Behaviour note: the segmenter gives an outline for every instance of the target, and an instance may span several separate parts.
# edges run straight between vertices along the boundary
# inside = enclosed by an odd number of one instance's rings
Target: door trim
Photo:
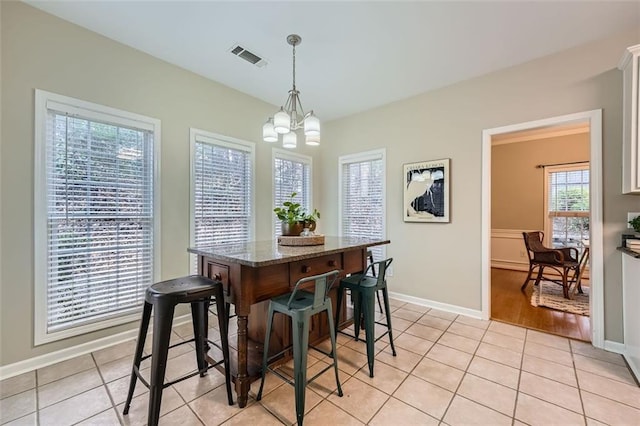
[[[491,311],[491,283],[490,279],[491,259],[490,246],[491,238],[491,141],[493,136],[501,134],[544,127],[583,122],[589,123],[590,133],[590,251],[591,260],[590,283],[590,313],[592,346],[603,348],[604,344],[603,240],[603,181],[602,158],[602,109],[593,110],[482,130],[482,206],[481,247],[482,270],[481,274],[482,288],[482,313],[483,319],[489,320]]]

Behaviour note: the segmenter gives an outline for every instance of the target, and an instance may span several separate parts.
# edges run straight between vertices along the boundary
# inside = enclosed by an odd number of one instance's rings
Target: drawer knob
[[[302,268],[302,272],[304,273],[308,273],[311,272],[311,267],[307,265],[304,265]]]
[[[331,260],[328,262],[328,266],[335,267],[337,263],[335,260]]]
[[[218,281],[222,281],[222,277],[220,273],[215,273],[214,278],[214,280]]]

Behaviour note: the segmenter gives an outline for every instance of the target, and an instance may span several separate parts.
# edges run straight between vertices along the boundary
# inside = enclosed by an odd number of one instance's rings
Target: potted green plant
[[[314,231],[316,227],[316,223],[320,217],[320,212],[316,209],[314,209],[312,213],[303,213],[303,228],[308,228],[310,232],[311,231]]]
[[[282,235],[291,236],[298,236],[302,233],[304,228],[309,228],[310,232],[314,230],[316,225],[316,221],[320,218],[320,212],[315,208],[312,213],[307,213],[305,209],[298,203],[293,200],[298,193],[294,192],[290,195],[288,200],[283,202],[282,207],[278,207],[274,208],[274,212],[281,222],[282,230]]]
[[[640,232],[640,215],[638,216],[637,216],[628,222],[633,228],[635,232]]]

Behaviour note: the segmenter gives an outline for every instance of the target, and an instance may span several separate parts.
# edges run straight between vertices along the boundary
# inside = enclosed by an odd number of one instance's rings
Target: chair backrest
[[[307,277],[298,280],[290,297],[287,303],[287,308],[291,309],[291,303],[295,300],[297,292],[299,291],[302,285],[311,281],[315,281],[313,308],[317,308],[323,305],[327,300],[329,291],[339,276],[340,270],[335,270],[325,273]]]
[[[373,264],[374,262],[373,254],[371,250],[368,250],[367,253],[368,260],[369,264]],[[373,277],[376,277],[376,272],[375,268],[376,267],[372,268],[371,273]]]
[[[543,242],[544,234],[542,231],[533,231],[531,232],[523,232],[524,243],[527,251],[527,255],[530,262],[533,258],[532,253],[542,251],[546,249],[543,245],[542,240]]]
[[[363,281],[371,270],[375,271],[377,267],[377,277],[374,271],[371,276],[377,278],[377,282],[376,286],[381,287],[385,283],[386,277],[386,273],[387,269],[392,262],[394,258],[389,258],[384,260],[370,263],[364,273],[360,279],[360,281]]]

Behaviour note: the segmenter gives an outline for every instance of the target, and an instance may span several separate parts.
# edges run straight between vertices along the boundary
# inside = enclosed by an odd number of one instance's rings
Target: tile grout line
[[[420,361],[417,362],[411,370],[407,372],[407,376],[403,379],[395,389],[389,396],[385,402],[378,410],[370,420],[374,419],[375,417],[380,411],[384,405],[388,402],[390,398],[394,397],[394,395],[412,374],[415,369],[426,356],[426,355],[437,342],[433,342],[433,344],[421,357]],[[403,334],[413,325],[418,324],[418,321],[430,312],[433,308],[428,308],[428,310],[423,313],[414,321],[411,326],[407,327],[398,337]],[[437,418],[419,408],[412,405],[405,401],[400,400],[397,398],[395,398],[407,405],[408,405],[433,419]],[[406,303],[401,307],[397,307],[396,311],[406,305]],[[442,420],[437,419],[439,423]],[[407,350],[409,352],[414,353],[414,352]],[[401,348],[405,351],[407,349]],[[412,334],[406,333],[412,336]],[[384,363],[388,366],[389,364]],[[418,337],[417,335],[413,337]],[[383,362],[382,360],[378,362]],[[394,368],[396,367],[390,366]]]
[[[583,399],[582,390],[580,386],[580,382],[577,371],[578,370],[575,361],[573,347],[569,341],[570,354],[571,354],[572,365],[578,391],[578,395],[580,399],[580,402],[583,414],[583,419],[586,425],[587,423],[587,418],[584,401]]]
[[[85,390],[79,393],[71,395],[45,407],[40,408],[40,386],[36,386],[36,398],[37,416],[38,424],[40,424],[40,417],[41,411],[54,406],[90,391],[97,389],[102,386],[104,386],[104,381],[101,375],[102,384],[97,385],[94,387]],[[93,368],[87,368],[89,369],[82,370],[69,375],[44,384],[43,387],[65,379],[90,371]],[[99,375],[100,372],[96,365],[94,360],[94,367],[97,371]],[[92,417],[92,416],[79,420],[78,423]],[[37,376],[36,374],[36,383],[38,383]],[[107,391],[107,396],[109,393],[105,387],[105,391]]]
[[[453,400],[456,396],[458,396],[488,409],[499,414],[506,416],[505,414],[493,408],[479,402],[470,399],[458,393],[464,379],[468,375],[469,375],[483,379],[504,387],[509,388],[509,387],[502,384],[474,374],[468,370],[476,357],[484,359],[486,358],[477,355],[478,350],[492,323],[492,320],[488,320],[489,323],[484,330],[482,335],[478,341],[478,345],[474,351],[461,379],[448,406],[443,415],[443,420],[450,408]],[[518,390],[516,388],[516,399],[514,402],[513,414],[511,417],[511,423],[515,424],[515,410]],[[505,365],[496,361],[490,360],[489,361],[503,365]],[[452,323],[456,322],[459,315]],[[519,369],[519,374],[522,372]],[[523,349],[523,355],[524,353],[524,347]]]
[[[525,348],[528,335],[528,329],[525,329],[525,339],[523,343],[522,352],[520,358],[520,364],[518,374],[518,379],[515,398],[514,403],[512,419],[512,425],[515,425],[515,421],[521,421],[516,418],[517,409],[520,393],[520,386],[522,378],[523,368],[524,364]]]

